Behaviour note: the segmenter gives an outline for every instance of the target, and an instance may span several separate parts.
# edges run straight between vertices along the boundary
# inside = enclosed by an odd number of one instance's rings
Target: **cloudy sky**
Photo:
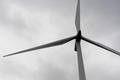
[[[63,45],[55,47],[34,51],[9,57],[4,58],[1,56],[8,54],[36,46],[40,45],[57,40],[76,35],[75,20],[76,8],[77,0],[0,0],[0,79],[3,80],[78,80],[77,57],[76,53],[74,50],[74,41],[72,41]],[[120,0],[81,0],[81,25],[82,35],[93,40],[104,44],[119,51],[120,51],[120,15],[119,17],[120,11]],[[97,47],[93,45],[83,41],[81,42],[84,61],[86,77],[87,80],[120,80],[120,57],[112,53]]]

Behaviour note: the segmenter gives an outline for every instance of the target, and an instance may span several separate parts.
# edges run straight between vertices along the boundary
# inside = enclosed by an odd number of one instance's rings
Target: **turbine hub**
[[[77,34],[76,41],[79,42],[81,41],[81,30],[79,30]]]

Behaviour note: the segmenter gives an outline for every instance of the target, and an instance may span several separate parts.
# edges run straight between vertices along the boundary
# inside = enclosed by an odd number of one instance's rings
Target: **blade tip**
[[[7,55],[6,55],[2,57],[7,57]]]

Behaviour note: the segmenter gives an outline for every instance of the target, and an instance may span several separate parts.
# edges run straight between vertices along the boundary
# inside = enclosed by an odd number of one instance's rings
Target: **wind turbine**
[[[79,77],[79,80],[86,80],[84,68],[84,65],[82,55],[80,43],[82,39],[83,40],[86,41],[95,45],[102,48],[114,53],[118,55],[120,55],[120,52],[119,52],[115,50],[100,43],[94,41],[82,36],[81,34],[80,25],[80,0],[78,0],[77,5],[76,14],[75,23],[77,31],[77,35],[73,36],[63,39],[49,43],[39,46],[31,48],[17,52],[3,56],[4,57],[6,57],[22,53],[35,50],[46,48],[60,45],[64,44],[72,40],[75,40],[75,51],[77,52],[78,62]]]

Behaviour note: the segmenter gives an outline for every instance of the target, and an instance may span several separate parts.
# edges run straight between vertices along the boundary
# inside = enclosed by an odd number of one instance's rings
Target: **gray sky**
[[[72,36],[76,34],[75,21],[76,8],[77,0],[0,0],[0,57],[0,79],[3,80],[78,80],[77,57],[76,52],[74,52],[74,41],[72,41],[63,45],[55,47],[34,51],[5,58],[2,57],[3,55],[11,53],[36,46],[46,43]],[[120,0],[81,0],[81,25],[82,35],[93,40],[104,44],[119,51],[120,51],[120,26],[119,28],[120,22],[120,15],[119,17],[120,11]],[[112,53],[97,47],[91,44],[82,41],[82,49],[85,67],[86,75],[87,80],[120,80],[120,57]]]

